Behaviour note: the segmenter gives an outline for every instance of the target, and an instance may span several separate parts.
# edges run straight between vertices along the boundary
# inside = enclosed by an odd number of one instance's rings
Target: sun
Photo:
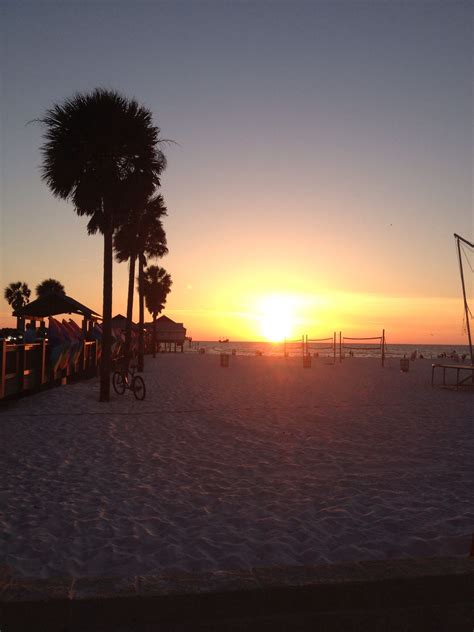
[[[270,342],[280,342],[292,336],[294,326],[295,322],[292,302],[289,298],[284,296],[275,295],[263,298],[261,301],[260,310],[260,326],[262,335]]]

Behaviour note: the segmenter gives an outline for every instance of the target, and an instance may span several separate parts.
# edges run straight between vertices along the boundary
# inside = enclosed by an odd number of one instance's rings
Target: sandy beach
[[[146,362],[147,399],[137,402],[129,391],[123,397],[113,393],[111,404],[98,403],[98,379],[57,388],[11,403],[0,411],[1,481],[0,563],[8,564],[14,576],[107,575],[245,568],[257,566],[312,564],[393,557],[467,555],[474,526],[474,434],[472,424],[473,394],[430,387],[431,363],[427,360],[411,362],[409,374],[399,372],[399,360],[391,359],[383,370],[377,360],[352,358],[334,366],[322,358],[314,359],[312,369],[302,369],[301,359],[232,356],[229,369],[219,367],[219,357],[194,354],[161,355]]]

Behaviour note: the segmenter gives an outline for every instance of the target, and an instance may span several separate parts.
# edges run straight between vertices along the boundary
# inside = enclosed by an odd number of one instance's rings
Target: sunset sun
[[[269,342],[280,342],[292,336],[295,322],[294,313],[292,302],[288,297],[275,295],[262,299],[260,309],[261,315],[260,319],[261,333]]]

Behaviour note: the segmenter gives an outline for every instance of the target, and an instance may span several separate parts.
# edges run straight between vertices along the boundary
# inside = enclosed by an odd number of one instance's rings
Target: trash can
[[[229,355],[225,353],[221,353],[220,356],[220,366],[223,367],[228,367],[229,365]]]
[[[236,349],[232,349],[232,355],[235,356],[236,354]]]
[[[408,372],[409,370],[409,359],[405,357],[400,359],[400,370],[403,372]]]
[[[205,348],[199,348],[199,354],[205,354]]]
[[[303,356],[303,368],[311,368],[311,365],[312,359],[310,354],[308,354]]]

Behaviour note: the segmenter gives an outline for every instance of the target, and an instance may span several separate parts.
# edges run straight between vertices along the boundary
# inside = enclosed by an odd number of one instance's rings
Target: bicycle
[[[144,400],[146,393],[146,389],[144,381],[140,375],[136,375],[137,367],[131,365],[127,371],[124,364],[121,370],[116,371],[113,373],[112,382],[114,390],[117,394],[122,395],[128,389],[132,391],[137,400]]]

